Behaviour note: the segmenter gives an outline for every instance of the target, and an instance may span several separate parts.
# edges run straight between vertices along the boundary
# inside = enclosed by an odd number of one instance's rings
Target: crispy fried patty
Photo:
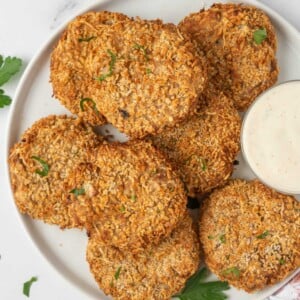
[[[140,138],[150,133],[158,132],[167,127],[172,127],[195,111],[198,97],[205,85],[206,73],[194,46],[188,39],[184,39],[176,26],[171,24],[164,24],[160,21],[146,21],[138,19],[133,20],[129,19],[114,22],[109,26],[90,26],[84,14],[71,22],[53,52],[51,63],[51,79],[55,96],[60,99],[64,97],[61,90],[72,94],[61,101],[73,112],[78,113],[80,106],[80,99],[87,98],[93,99],[84,103],[90,105],[87,113],[81,115],[88,121],[94,124],[95,110],[121,131],[133,138]],[[66,85],[70,78],[77,78],[76,73],[78,69],[80,76],[81,93],[73,96],[73,88],[69,92]],[[78,42],[83,32],[73,29],[81,26],[87,29],[83,35],[94,38],[87,42]],[[60,78],[67,78],[62,82]],[[103,12],[99,12],[100,18]]]
[[[236,110],[229,99],[222,94],[210,95],[203,100],[204,105],[199,108],[198,114],[194,116],[189,120],[177,127],[150,138],[154,145],[164,153],[178,170],[184,183],[189,196],[193,197],[197,194],[203,195],[212,189],[225,183],[229,178],[233,170],[233,162],[239,150],[240,128],[240,118]]]
[[[169,236],[159,244],[148,249],[144,252],[136,255],[126,252],[122,252],[113,247],[107,247],[99,244],[94,237],[89,240],[87,251],[87,259],[91,270],[99,286],[106,294],[111,295],[116,299],[128,300],[153,299],[168,299],[183,288],[186,281],[197,269],[199,265],[199,244],[195,230],[190,217],[186,214],[184,218]]]
[[[249,292],[262,289],[268,285],[273,284],[283,279],[292,271],[300,266],[300,204],[294,197],[281,194],[265,186],[257,180],[249,182],[242,180],[233,180],[225,187],[214,191],[204,202],[201,209],[200,226],[200,240],[203,246],[205,262],[208,266],[221,280],[228,281],[231,285]]]
[[[208,62],[208,69],[209,81],[213,83],[216,88],[224,92],[229,98],[233,99],[237,109],[245,111],[255,98],[258,95],[276,82],[278,75],[278,68],[275,56],[276,46],[276,40],[275,31],[267,15],[261,10],[255,7],[241,4],[215,4],[210,8],[187,16],[179,25],[180,30],[192,38],[196,43],[200,50],[204,52]],[[255,42],[254,38],[256,30],[266,29],[267,36],[259,45]]]
[[[76,165],[90,160],[94,148],[98,146],[100,140],[88,125],[83,124],[80,120],[65,116],[49,116],[38,121],[22,135],[21,140],[11,149],[9,159],[10,174],[12,187],[14,194],[15,201],[21,213],[27,214],[33,218],[42,220],[47,223],[54,224],[64,227],[75,227],[74,218],[70,215],[67,204],[62,199],[62,183],[69,173]],[[47,165],[43,167],[43,161]],[[48,172],[43,173],[48,168]]]
[[[51,56],[51,70],[50,77],[52,84],[54,96],[59,99],[61,103],[73,113],[83,118],[93,125],[101,125],[105,120],[98,110],[93,99],[95,86],[95,81],[86,74],[87,59],[90,51],[93,51],[94,41],[98,36],[100,30],[104,27],[109,27],[113,24],[120,21],[128,20],[129,18],[121,13],[117,13],[102,11],[101,13],[97,12],[89,12],[76,18],[75,21],[71,22],[63,33]]]
[[[181,181],[170,165],[158,151],[147,142],[138,141],[125,144],[109,144],[101,145],[97,150],[97,158],[89,164],[83,164],[73,170],[66,179],[65,191],[70,191],[75,189],[84,191],[80,196],[70,192],[67,200],[71,205],[74,215],[78,217],[78,222],[86,227],[89,233],[95,235],[101,244],[118,247],[123,250],[130,250],[134,252],[143,251],[144,247],[152,243],[156,244],[170,233],[181,219],[184,213],[186,204],[186,198]]]

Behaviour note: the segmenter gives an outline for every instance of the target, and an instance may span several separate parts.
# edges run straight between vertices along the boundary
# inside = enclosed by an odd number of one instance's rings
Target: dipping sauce
[[[243,153],[246,160],[257,177],[266,184],[282,192],[294,194],[300,194],[300,81],[291,81],[276,86],[268,90],[257,98],[246,114],[243,123],[241,140]]]

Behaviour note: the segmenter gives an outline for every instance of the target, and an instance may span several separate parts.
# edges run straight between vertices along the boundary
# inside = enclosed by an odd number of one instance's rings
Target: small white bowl
[[[252,104],[244,116],[241,132],[241,147],[243,155],[248,164],[256,176],[265,184],[281,192],[289,194],[300,194],[300,79],[279,84],[267,90],[258,97]]]

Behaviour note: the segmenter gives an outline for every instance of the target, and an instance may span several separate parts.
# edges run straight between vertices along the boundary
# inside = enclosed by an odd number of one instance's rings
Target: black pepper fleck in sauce
[[[121,115],[124,119],[126,119],[130,117],[130,115],[126,110],[122,109],[118,109]]]

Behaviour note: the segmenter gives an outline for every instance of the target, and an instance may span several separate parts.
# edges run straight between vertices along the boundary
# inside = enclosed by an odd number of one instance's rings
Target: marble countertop
[[[31,291],[30,299],[57,300],[77,300],[88,299],[86,295],[72,285],[55,271],[42,256],[24,231],[14,206],[8,194],[8,186],[6,186],[6,176],[4,168],[5,149],[4,149],[7,120],[10,107],[0,109],[0,123],[1,127],[0,136],[0,233],[1,240],[0,245],[0,299],[9,300],[27,299],[22,293],[23,283],[35,275],[40,279],[34,285]],[[66,20],[69,19],[82,9],[97,1],[93,0],[52,0],[48,2],[37,0],[11,0],[0,2],[0,54],[20,57],[24,60],[23,71],[33,56],[56,28]],[[275,0],[263,0],[263,2],[276,10],[296,27],[300,31],[300,0]],[[9,95],[13,96],[19,79],[21,75],[17,75],[9,84],[5,85],[5,90]],[[283,300],[292,300],[285,298],[279,298]]]

